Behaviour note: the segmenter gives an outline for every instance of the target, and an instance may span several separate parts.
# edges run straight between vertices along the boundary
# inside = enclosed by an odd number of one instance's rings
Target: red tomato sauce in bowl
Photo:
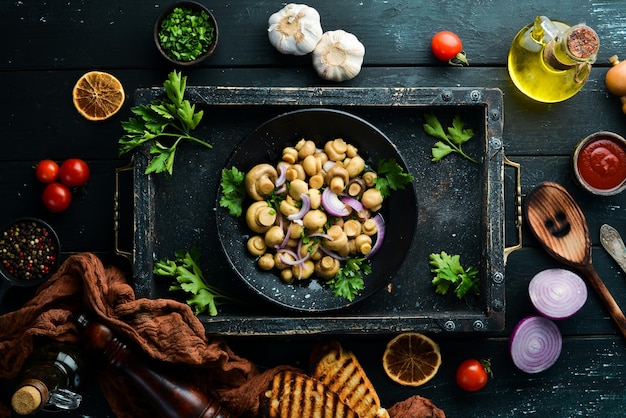
[[[576,180],[586,189],[594,194],[609,195],[619,193],[626,187],[626,140],[619,135],[609,132],[598,132],[584,139],[576,148],[573,161]]]

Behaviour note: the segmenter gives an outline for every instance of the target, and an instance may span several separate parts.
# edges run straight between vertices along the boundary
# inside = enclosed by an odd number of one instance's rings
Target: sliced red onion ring
[[[310,257],[310,254],[307,253],[304,257],[300,257],[293,251],[285,249],[277,249],[278,256],[283,263],[291,266],[300,265]],[[284,256],[284,254],[288,254],[292,256],[294,260],[289,259]]]
[[[289,223],[289,224],[285,233],[285,237],[284,239],[278,247],[275,248],[280,249],[285,248],[290,238],[290,235],[293,223]],[[281,228],[283,228],[282,221],[281,223]]]
[[[349,257],[344,257],[328,249],[323,246],[320,246],[319,249],[327,255],[333,258],[341,261],[345,261],[349,259]]]
[[[354,198],[347,195],[345,195],[340,197],[340,199],[343,203],[347,205],[360,214],[358,215],[363,219],[365,219],[369,217],[369,211],[364,208],[361,202],[360,202]]]
[[[326,172],[328,172],[336,163],[335,161],[329,160],[323,164],[322,169]]]
[[[286,216],[288,220],[293,221],[298,219],[302,219],[304,216],[310,209],[311,204],[310,203],[310,196],[307,194],[303,193],[300,195],[301,199],[302,205],[300,209],[297,213]]]
[[[275,182],[275,187],[279,188],[285,184],[286,180],[286,174],[288,165],[284,162],[282,162],[278,164],[277,170],[279,175],[278,176]]]
[[[321,203],[327,213],[332,216],[341,217],[346,216],[350,213],[343,202],[339,198],[339,196],[331,191],[329,187],[326,187],[322,193],[321,199]]]
[[[552,366],[557,360],[560,355],[562,347],[562,336],[556,324],[550,319],[540,316],[528,316],[520,321],[513,330],[510,337],[509,346],[511,356],[515,366],[524,372],[529,373],[538,373],[546,370]]]
[[[368,259],[374,256],[378,251],[382,245],[385,235],[385,223],[382,215],[379,213],[371,219],[373,219],[376,222],[377,228],[376,240],[375,241],[370,252],[364,256]]]
[[[528,290],[531,301],[537,312],[546,317],[555,320],[569,318],[581,309],[584,305],[587,299],[587,288],[585,283],[582,278],[575,273],[565,269],[557,268],[542,271],[535,275],[532,279],[529,284]]]

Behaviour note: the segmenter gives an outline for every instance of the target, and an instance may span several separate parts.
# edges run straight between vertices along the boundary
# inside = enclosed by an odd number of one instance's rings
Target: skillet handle
[[[513,167],[516,172],[515,181],[516,185],[515,192],[515,221],[517,233],[517,244],[509,247],[505,247],[504,252],[504,264],[506,265],[508,256],[513,252],[522,248],[522,204],[521,181],[521,167],[519,163],[512,162],[504,155],[504,164]]]
[[[133,255],[131,251],[125,251],[119,248],[120,216],[119,206],[120,200],[120,183],[119,178],[121,173],[127,171],[133,171],[133,164],[132,162],[126,166],[116,168],[115,173],[115,183],[114,206],[114,249],[116,254],[124,257],[128,259],[132,265],[133,261]]]

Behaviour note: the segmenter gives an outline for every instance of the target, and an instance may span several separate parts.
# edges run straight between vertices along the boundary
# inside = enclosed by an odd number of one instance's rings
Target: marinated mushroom
[[[313,275],[314,271],[314,265],[313,261],[309,260],[305,260],[299,264],[294,265],[292,268],[293,275],[300,280],[304,280],[308,279]]]
[[[298,213],[300,210],[297,205],[296,201],[291,196],[287,196],[285,199],[280,202],[279,209],[280,213],[286,216],[292,215]]]
[[[265,243],[264,238],[260,235],[254,235],[248,239],[247,244],[247,248],[250,254],[254,256],[259,256],[264,254],[267,250],[267,246]]]
[[[327,280],[332,278],[338,273],[340,266],[339,260],[330,256],[325,256],[318,260],[315,264],[315,273],[319,276]]]
[[[246,212],[246,223],[251,230],[257,233],[264,233],[276,222],[276,211],[264,201],[256,201],[249,206]]]
[[[272,270],[274,268],[275,264],[273,255],[269,253],[266,253],[261,256],[257,262],[258,266],[263,270],[268,271]]]
[[[324,246],[330,250],[335,251],[341,251],[346,245],[348,241],[348,238],[344,231],[342,227],[338,225],[332,225],[325,233],[331,238],[324,241]]]
[[[329,160],[334,161],[340,161],[345,159],[348,147],[344,140],[340,138],[338,138],[327,142],[324,147],[324,150],[328,156]]]
[[[264,241],[267,247],[272,247],[276,246],[280,244],[284,241],[285,237],[285,233],[280,226],[274,225],[269,228],[266,232],[264,236]]]
[[[298,201],[302,200],[301,194],[307,194],[308,190],[308,184],[304,180],[296,179],[290,182],[289,190],[289,194],[294,200]]]
[[[362,178],[358,177],[351,178],[346,189],[349,196],[357,198],[360,198],[365,189],[365,184]]]
[[[314,209],[306,213],[303,218],[303,223],[304,227],[310,231],[317,232],[323,228],[327,221],[327,216],[322,210],[318,209]]]
[[[350,178],[354,178],[361,174],[365,168],[365,162],[362,157],[356,155],[351,157],[346,164],[344,160],[344,166],[347,171]]]
[[[361,202],[364,207],[372,211],[378,211],[382,206],[383,199],[382,195],[378,189],[372,188],[368,188],[363,194],[361,198]]]
[[[368,254],[372,249],[372,237],[366,234],[359,234],[355,239],[356,252],[357,251],[364,255]]]
[[[349,175],[347,170],[339,164],[336,164],[331,167],[326,175],[326,182],[333,193],[338,194],[342,193],[347,185],[349,181]]]
[[[246,173],[245,178],[245,187],[248,194],[251,198],[257,201],[261,201],[275,189],[275,182],[278,176],[277,170],[270,164],[263,163],[255,166]]]

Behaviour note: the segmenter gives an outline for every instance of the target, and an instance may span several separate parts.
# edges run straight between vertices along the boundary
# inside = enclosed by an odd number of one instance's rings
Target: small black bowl
[[[7,290],[12,286],[26,287],[39,285],[55,273],[58,267],[60,252],[60,241],[54,229],[46,222],[38,218],[25,217],[16,219],[5,225],[0,234],[0,303]],[[37,263],[28,261],[29,257]]]
[[[169,6],[162,12],[155,23],[153,36],[156,47],[165,59],[174,64],[182,66],[192,66],[201,62],[211,55],[213,54],[218,42],[218,26],[215,18],[208,8],[201,4],[193,1],[180,1]],[[212,43],[208,47],[206,51],[200,56],[193,60],[187,61],[182,61],[171,55],[164,49],[160,42],[159,34],[161,29],[162,23],[176,8],[190,9],[191,10],[198,13],[204,11],[208,16],[214,28],[214,34]]]

